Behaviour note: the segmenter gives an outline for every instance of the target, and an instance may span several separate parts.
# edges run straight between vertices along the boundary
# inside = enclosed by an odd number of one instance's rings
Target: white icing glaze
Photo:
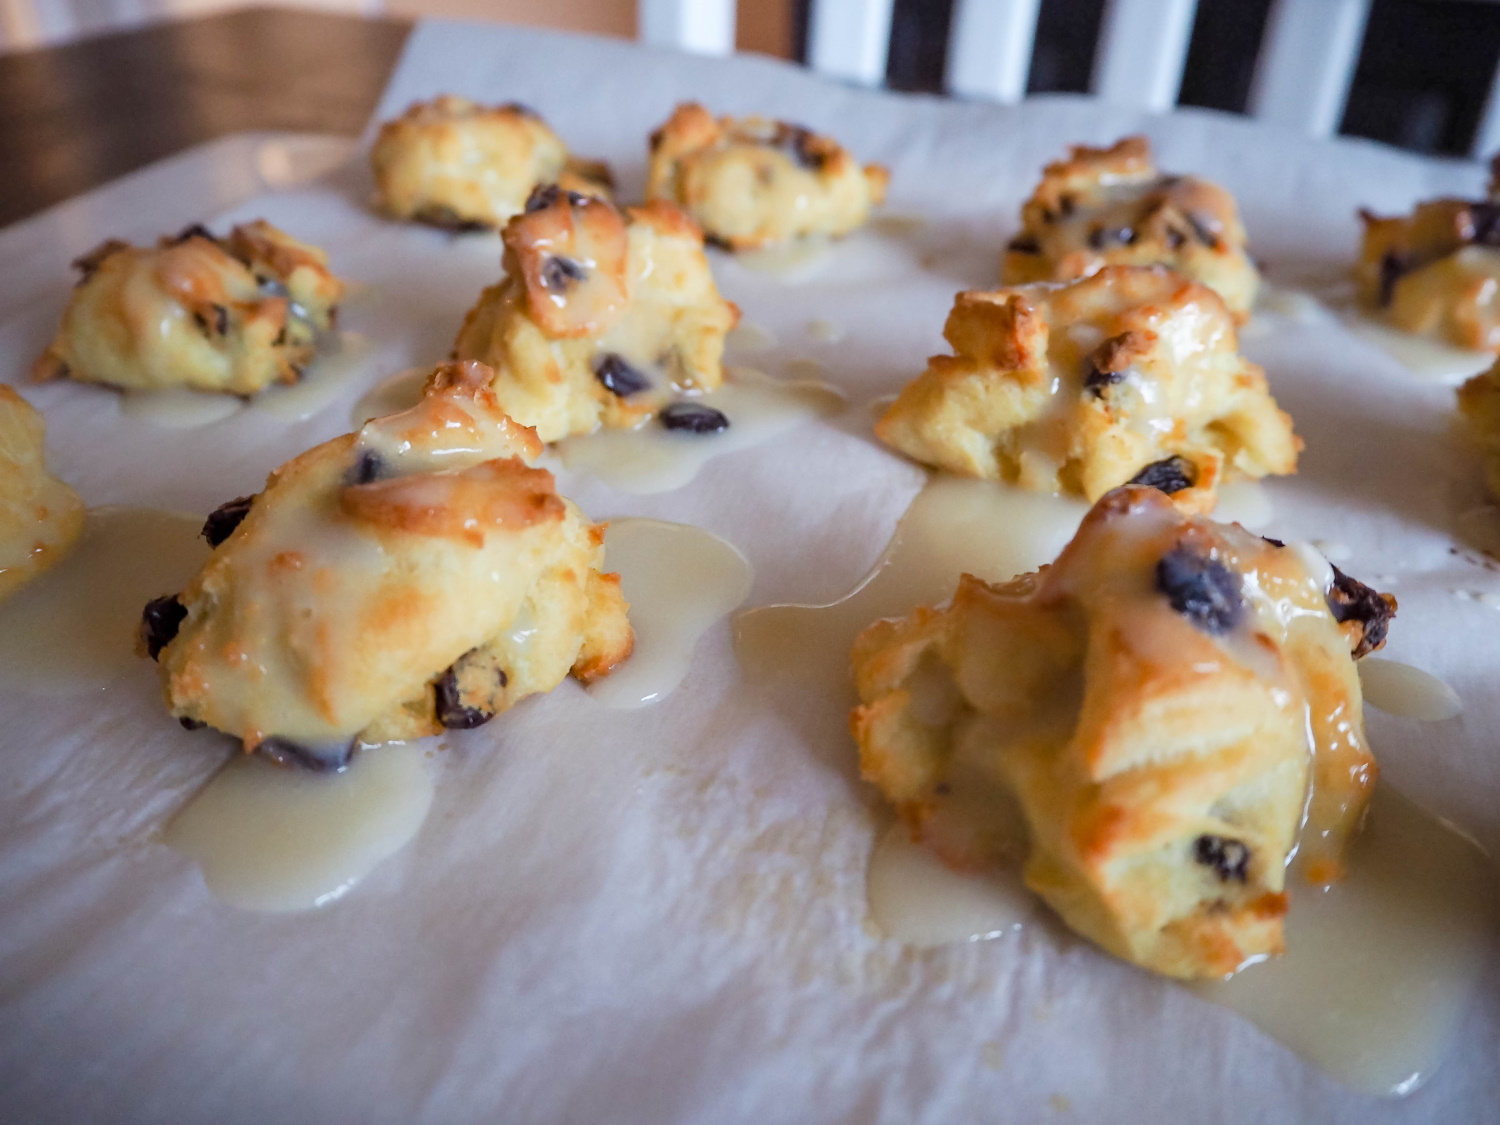
[[[1463,704],[1456,692],[1440,679],[1418,668],[1388,659],[1369,657],[1358,663],[1363,693],[1366,703],[1390,714],[1415,720],[1434,722],[1453,718],[1462,712]]]
[[[1219,522],[1239,524],[1249,530],[1258,530],[1267,526],[1274,517],[1274,509],[1271,497],[1264,482],[1244,479],[1226,481],[1217,489],[1217,502],[1211,517]]]
[[[1378,347],[1412,373],[1437,382],[1456,384],[1490,367],[1497,357],[1491,353],[1457,348],[1430,338],[1400,331],[1363,317],[1350,317],[1347,322],[1353,332]]]
[[[199,865],[206,885],[215,895],[233,906],[262,911],[298,911],[326,905],[342,896],[379,863],[405,846],[418,831],[430,808],[433,786],[416,745],[389,744],[360,751],[342,773],[321,773],[280,767],[254,755],[237,755],[170,822],[162,835],[165,843]]]
[[[827,236],[810,235],[762,249],[743,251],[735,254],[733,260],[746,270],[771,275],[783,281],[804,281],[821,272],[827,266],[832,242]]]
[[[845,709],[850,694],[848,656],[855,634],[876,619],[906,613],[917,606],[941,603],[951,596],[960,575],[967,572],[989,581],[1003,581],[1051,561],[1074,534],[1087,506],[1080,501],[1046,495],[988,481],[934,474],[900,521],[890,543],[872,571],[846,596],[826,605],[770,605],[749,610],[735,617],[736,653],[747,670],[764,677],[789,675],[820,686],[830,708]]]
[[[629,709],[657,702],[676,688],[690,668],[698,638],[743,602],[751,588],[751,568],[741,553],[728,542],[696,527],[651,519],[626,518],[610,521],[605,543],[607,569],[619,572],[636,644],[629,659],[588,689],[591,696],[608,707]]]
[[[943,864],[929,849],[913,842],[905,826],[897,822],[882,837],[871,856],[867,885],[871,919],[885,937],[919,948],[991,938],[1019,930],[1036,911],[1036,901],[1022,884],[1018,868],[962,874]]]
[[[431,372],[430,368],[413,367],[397,372],[382,380],[364,394],[356,403],[351,412],[351,421],[355,427],[360,427],[371,418],[382,417],[409,409],[420,401],[422,389]]]
[[[181,388],[152,391],[124,391],[119,396],[120,413],[125,416],[139,419],[166,429],[188,429],[210,425],[238,413],[245,405],[244,400],[234,395],[199,391]]]
[[[730,427],[718,434],[698,434],[669,431],[652,419],[633,429],[601,429],[589,434],[567,438],[557,444],[556,449],[568,470],[588,472],[619,491],[636,494],[664,492],[688,485],[708,459],[756,445],[812,418],[834,414],[844,407],[846,399],[838,389],[819,383],[778,381],[750,368],[732,368],[720,390],[694,397],[691,401],[716,408],[729,417]]]
[[[893,237],[903,237],[918,232],[927,226],[928,220],[924,215],[916,214],[888,213],[873,218],[870,223],[871,229],[877,233]]]
[[[1292,903],[1287,920],[1286,955],[1249,968],[1227,981],[1194,984],[1193,992],[1237,1012],[1345,1085],[1371,1094],[1408,1094],[1436,1068],[1485,967],[1496,924],[1495,871],[1483,852],[1467,838],[1384,786],[1377,789],[1363,833],[1354,842],[1348,879],[1322,892],[1291,875]]]
[[[1256,320],[1251,323],[1259,323],[1262,314],[1300,324],[1330,323],[1334,318],[1333,313],[1312,293],[1263,283],[1258,293],[1255,310]]]
[[[763,326],[747,321],[743,321],[726,335],[725,350],[736,355],[760,352],[774,347],[778,342],[776,335]]]
[[[1352,557],[1353,551],[1349,546],[1341,541],[1321,539],[1310,540],[1311,546],[1319,552],[1329,561],[1335,563],[1346,561]]]
[[[837,343],[843,340],[847,334],[845,328],[839,324],[827,319],[818,318],[809,321],[806,327],[807,334],[816,341],[827,343]]]
[[[815,359],[807,357],[799,357],[790,360],[784,364],[782,369],[787,378],[795,380],[808,381],[817,381],[826,380],[832,371],[827,364]]]
[[[210,550],[199,537],[201,518],[143,508],[109,507],[90,511],[75,551],[0,605],[0,687],[44,695],[73,695],[98,690],[139,662],[135,647],[136,630],[145,604],[155,597],[178,592],[201,565]]]
[[[346,331],[330,335],[321,341],[319,354],[296,384],[272,386],[249,400],[249,409],[287,420],[303,420],[323,410],[345,389],[351,378],[374,356],[375,346],[365,335]]]

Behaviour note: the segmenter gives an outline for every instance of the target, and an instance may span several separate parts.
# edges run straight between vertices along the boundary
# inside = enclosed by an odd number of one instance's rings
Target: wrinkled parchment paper
[[[417,840],[332,909],[285,917],[238,912],[209,897],[194,867],[155,839],[162,823],[226,757],[221,741],[184,732],[162,712],[149,666],[86,698],[0,697],[0,1112],[13,1122],[593,1122],[1500,1121],[1500,1001],[1493,971],[1432,1082],[1403,1102],[1352,1095],[1235,1016],[1044,926],[1004,939],[916,953],[880,939],[866,925],[864,866],[882,813],[857,779],[842,716],[821,702],[744,683],[724,624],[705,637],[686,683],[658,707],[609,712],[569,683],[480,730],[448,736],[432,759],[438,796]],[[1424,160],[1360,142],[1316,142],[1240,119],[1195,112],[1146,119],[1080,98],[1045,98],[1010,108],[848,90],[773,61],[691,58],[626,44],[488,26],[419,25],[379,109],[382,117],[442,90],[536,106],[578,152],[612,160],[629,199],[643,182],[646,137],[680,99],[699,98],[717,112],[768,112],[826,130],[893,172],[889,211],[926,217],[919,230],[854,240],[799,285],[715,259],[722,288],[781,344],[747,360],[772,372],[792,358],[820,359],[853,400],[845,414],[710,464],[692,485],[669,495],[629,498],[585,477],[562,482],[594,517],[636,513],[697,524],[731,539],[756,567],[751,603],[826,600],[846,590],[876,558],[923,475],[870,440],[868,400],[899,389],[935,350],[954,290],[993,284],[998,253],[1041,166],[1069,144],[1147,131],[1166,169],[1199,172],[1232,188],[1272,279],[1337,271],[1357,245],[1356,206],[1393,210],[1435,193],[1480,191],[1479,167]],[[1414,377],[1339,326],[1282,325],[1247,345],[1308,444],[1298,477],[1273,484],[1276,535],[1341,541],[1352,551],[1344,569],[1395,590],[1403,605],[1387,654],[1442,675],[1468,705],[1461,718],[1427,726],[1370,712],[1370,732],[1387,781],[1500,850],[1500,613],[1452,592],[1500,592],[1500,575],[1452,552],[1454,515],[1475,502],[1474,466],[1451,430],[1452,390]],[[372,359],[333,406],[301,423],[246,413],[204,430],[170,431],[121,415],[111,393],[65,383],[25,389],[48,416],[53,464],[92,504],[129,503],[199,512],[258,487],[270,467],[346,426],[353,399],[382,375],[442,356],[471,298],[498,274],[498,238],[395,228],[367,214],[368,179],[360,162],[311,187],[268,193],[229,214],[266,217],[329,249],[336,269],[362,283],[345,319],[375,343]],[[107,189],[1,234],[0,378],[19,383],[67,296],[66,259],[109,234],[145,238],[254,194],[286,164],[231,144],[231,159],[178,158],[173,176]],[[803,330],[813,316],[845,327],[841,344],[819,343]]]

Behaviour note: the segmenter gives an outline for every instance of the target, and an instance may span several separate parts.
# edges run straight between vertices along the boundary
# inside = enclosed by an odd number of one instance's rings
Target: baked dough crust
[[[1259,284],[1259,273],[1246,251],[1246,235],[1233,197],[1222,187],[1191,176],[1165,175],[1156,169],[1147,138],[1131,135],[1108,148],[1070,147],[1068,158],[1048,165],[1036,190],[1022,209],[1022,232],[1007,246],[1000,271],[1004,285],[1016,285],[1039,281],[1064,281],[1086,276],[1108,265],[1163,265],[1218,292],[1239,324],[1248,320]]]
[[[851,660],[861,703],[851,715],[863,775],[891,801],[914,836],[958,869],[981,869],[1006,860],[998,817],[1018,803],[1030,839],[1024,879],[1072,928],[1116,955],[1169,977],[1217,977],[1284,948],[1285,864],[1301,828],[1300,864],[1315,884],[1340,878],[1346,841],[1358,827],[1378,774],[1362,730],[1360,682],[1351,656],[1378,648],[1396,603],[1328,567],[1316,554],[1182,513],[1157,490],[1130,486],[1103,497],[1054,564],[1001,585],[963,576],[950,605],[872,624],[856,639]]]
[[[737,250],[752,249],[808,235],[842,236],[866,223],[873,207],[884,201],[890,173],[879,165],[860,166],[850,153],[832,139],[796,125],[760,117],[716,118],[698,103],[682,103],[664,125],[652,134],[647,189],[647,199],[670,200],[686,208],[711,240]]]
[[[603,573],[603,531],[556,491],[551,474],[532,465],[542,448],[534,433],[504,416],[489,389],[491,372],[478,363],[439,366],[418,405],[317,446],[273,472],[261,494],[226,504],[204,527],[215,551],[178,599],[151,603],[143,623],[143,641],[157,656],[168,710],[189,725],[208,724],[271,756],[308,764],[341,765],[356,744],[408,738],[477,725],[533,693],[549,691],[570,672],[584,681],[603,675],[631,653],[633,639],[617,575]],[[157,622],[175,614],[178,623],[161,630]]]
[[[607,201],[553,188],[536,193],[529,210],[506,225],[503,280],[485,290],[466,316],[452,350],[455,359],[485,362],[495,370],[494,394],[503,411],[548,442],[603,427],[632,427],[652,416],[676,393],[710,391],[722,385],[724,338],[739,320],[739,309],[722,298],[714,282],[697,225],[677,206],[660,200],[622,213]]]
[[[1239,355],[1234,321],[1217,293],[1160,267],[1108,266],[1078,281],[959,293],[943,332],[956,354],[931,357],[927,371],[905,388],[874,428],[879,439],[916,460],[963,475],[1014,482],[1031,489],[1079,493],[1091,501],[1135,478],[1176,467],[1178,501],[1192,510],[1211,510],[1217,483],[1229,474],[1253,478],[1295,472],[1299,445],[1289,417],[1275,406],[1261,369]]]
[[[43,416],[10,387],[0,383],[0,600],[5,598],[66,555],[80,535],[84,522],[85,506],[71,487],[48,472],[45,462],[45,422]]]
[[[382,124],[370,155],[379,207],[390,216],[456,230],[497,228],[522,211],[531,192],[541,185],[560,183],[571,190],[608,196],[611,176],[606,165],[572,158],[562,140],[535,112],[518,103],[489,107],[455,95],[442,95],[426,102],[413,103],[402,115]]]
[[[1459,410],[1466,421],[1470,433],[1480,448],[1484,463],[1486,485],[1492,496],[1500,500],[1500,361],[1488,370],[1467,380],[1457,392]]]
[[[73,263],[83,274],[63,314],[57,336],[32,368],[36,380],[62,376],[136,391],[177,387],[250,395],[274,383],[295,383],[316,352],[319,335],[332,329],[345,286],[329,271],[327,254],[262,220],[234,227],[226,238],[218,238],[196,225],[149,248],[138,248],[117,240],[108,241]]]
[[[1359,303],[1369,315],[1402,331],[1427,336],[1467,349],[1500,352],[1500,202],[1442,198],[1418,204],[1409,216],[1382,218],[1362,209],[1359,214],[1363,227],[1360,255],[1354,270]]]

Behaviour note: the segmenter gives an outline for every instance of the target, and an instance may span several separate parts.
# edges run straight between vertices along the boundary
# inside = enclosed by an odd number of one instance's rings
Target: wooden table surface
[[[5,226],[126,173],[200,143],[245,130],[281,130],[357,135],[372,112],[411,26],[407,22],[262,7],[85,39],[59,47],[0,56],[0,226]]]

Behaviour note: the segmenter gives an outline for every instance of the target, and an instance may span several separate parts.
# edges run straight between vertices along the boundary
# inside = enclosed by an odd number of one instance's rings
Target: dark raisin
[[[472,729],[482,725],[494,718],[494,712],[468,706],[462,702],[462,695],[457,673],[455,667],[450,667],[434,684],[435,714],[439,722],[447,729]],[[499,681],[502,687],[508,682],[502,670],[499,674]]]
[[[229,321],[227,307],[215,304],[212,307],[214,311],[214,326],[217,333],[221,336],[227,335]]]
[[[1389,307],[1394,297],[1394,290],[1397,283],[1410,268],[1410,260],[1408,256],[1394,251],[1389,251],[1380,260],[1379,294],[1381,307]]]
[[[1246,844],[1240,841],[1212,835],[1201,835],[1194,842],[1194,858],[1197,863],[1211,868],[1220,880],[1225,882],[1232,881],[1243,883],[1247,882],[1250,850]]]
[[[604,353],[595,360],[594,369],[595,376],[602,385],[614,394],[623,398],[650,389],[652,385],[650,378],[616,353]]]
[[[828,156],[816,147],[816,134],[804,127],[783,122],[778,124],[772,144],[792,157],[800,167],[813,171],[820,171],[826,163]]]
[[[1058,197],[1060,215],[1065,218],[1070,216],[1074,213],[1076,206],[1075,198],[1070,194],[1064,194]]]
[[[1125,377],[1124,371],[1102,371],[1095,365],[1090,363],[1084,378],[1084,389],[1095,397],[1102,397],[1105,388],[1123,381]]]
[[[576,191],[564,190],[556,183],[539,184],[533,189],[526,202],[524,210],[528,214],[542,210],[552,205],[560,198],[565,198],[571,206],[578,206],[588,203],[589,197]]]
[[[1284,541],[1268,536],[1261,536],[1263,541],[1279,549],[1284,548],[1286,545]]]
[[[1187,242],[1187,237],[1179,230],[1174,227],[1169,227],[1166,233],[1166,237],[1168,248],[1172,250],[1180,249]]]
[[[186,609],[175,594],[152,599],[144,608],[139,628],[139,637],[150,659],[157,660],[162,650],[174,639],[187,615]]]
[[[523,103],[517,101],[513,101],[498,107],[503,112],[508,112],[536,120],[540,120],[540,115],[531,107]]]
[[[491,224],[485,222],[462,217],[453,208],[443,205],[432,205],[423,209],[414,216],[418,221],[456,233],[467,233],[492,229]]]
[[[1162,557],[1156,568],[1156,582],[1159,590],[1166,595],[1173,609],[1204,631],[1213,634],[1226,633],[1238,624],[1244,613],[1240,576],[1223,564],[1184,545],[1178,545]]]
[[[192,315],[194,321],[200,332],[207,336],[209,333],[209,326],[207,321],[200,313],[194,312]]]
[[[254,752],[283,767],[300,768],[315,772],[333,772],[340,771],[347,767],[355,751],[355,744],[351,743],[341,748],[333,747],[320,751],[284,737],[274,736],[262,740],[255,746]]]
[[[385,464],[379,455],[369,450],[360,450],[343,479],[346,486],[368,484],[381,478],[385,471]]]
[[[193,731],[204,729],[207,724],[201,721],[185,716],[181,716],[178,720],[180,725],[186,730]]]
[[[227,539],[240,524],[248,514],[255,497],[251,495],[238,497],[220,506],[209,515],[202,528],[201,534],[211,547],[217,547]]]
[[[1117,243],[1121,245],[1129,245],[1133,244],[1137,236],[1133,227],[1126,226],[1118,228],[1096,228],[1091,231],[1088,237],[1090,247],[1100,251],[1112,243]]]
[[[1022,235],[1012,239],[1007,245],[1007,249],[1011,252],[1029,254],[1039,254],[1041,250],[1040,244],[1035,237]]]
[[[1352,653],[1353,659],[1359,659],[1382,647],[1386,639],[1390,622],[1397,610],[1397,602],[1393,596],[1381,593],[1349,576],[1336,567],[1332,567],[1334,580],[1327,594],[1329,608],[1335,620],[1342,624],[1351,620],[1359,622],[1362,627],[1362,635]]]
[[[1215,232],[1210,229],[1208,223],[1199,216],[1189,213],[1185,213],[1184,218],[1192,229],[1194,234],[1200,243],[1211,249],[1217,249],[1219,245],[1219,240]]]
[[[719,433],[729,427],[730,421],[720,410],[700,404],[687,402],[675,402],[668,405],[661,410],[658,416],[660,423],[669,430],[679,430],[697,434]]]
[[[200,223],[194,223],[184,228],[170,240],[169,245],[178,245],[196,237],[216,244],[217,240],[210,230]]]
[[[1147,465],[1127,483],[1154,488],[1166,494],[1171,494],[1191,488],[1196,482],[1196,471],[1194,465],[1184,457],[1174,456]]]
[[[1469,241],[1479,245],[1492,246],[1500,246],[1500,204],[1488,201],[1483,201],[1470,204],[1468,209],[1471,229],[1467,232]]]
[[[587,268],[573,259],[560,255],[553,255],[548,257],[542,268],[541,275],[541,284],[547,289],[557,293],[565,293],[578,282],[585,280],[588,276]]]
[[[734,248],[733,244],[723,237],[719,235],[709,232],[705,232],[704,237],[705,245],[711,247],[721,250],[733,252]]]

